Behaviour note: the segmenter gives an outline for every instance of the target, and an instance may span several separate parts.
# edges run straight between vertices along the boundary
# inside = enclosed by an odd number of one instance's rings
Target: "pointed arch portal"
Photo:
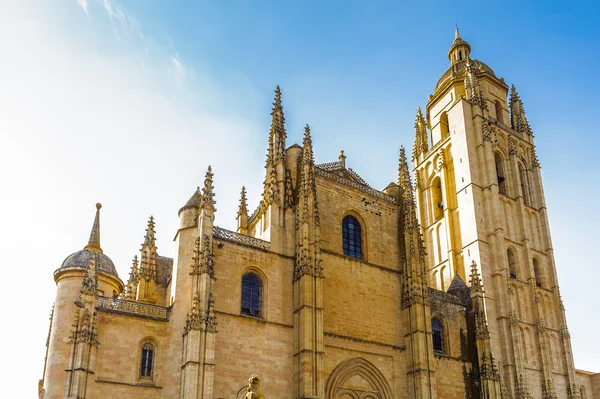
[[[392,399],[392,392],[384,376],[373,364],[362,358],[353,358],[345,361],[339,364],[334,370],[328,379],[326,389],[326,399]]]

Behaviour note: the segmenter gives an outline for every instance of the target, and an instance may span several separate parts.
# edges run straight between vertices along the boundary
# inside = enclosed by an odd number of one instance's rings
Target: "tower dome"
[[[95,254],[96,266],[96,271],[99,273],[104,274],[118,278],[118,274],[114,264],[110,258],[106,255],[103,252],[100,245],[100,228],[99,213],[102,206],[99,202],[96,205],[96,214],[93,226],[90,235],[88,244],[82,249],[70,255],[65,259],[60,267],[54,273],[55,278],[64,271],[76,269],[83,270],[87,270],[89,262],[93,255]]]
[[[437,93],[450,82],[457,78],[463,80],[467,66],[467,60],[469,60],[472,68],[475,73],[480,74],[484,73],[496,78],[495,74],[491,67],[481,61],[470,58],[471,47],[469,43],[460,37],[458,26],[455,31],[455,38],[448,52],[448,58],[451,64],[449,68],[445,72],[438,81],[435,87],[435,93]]]

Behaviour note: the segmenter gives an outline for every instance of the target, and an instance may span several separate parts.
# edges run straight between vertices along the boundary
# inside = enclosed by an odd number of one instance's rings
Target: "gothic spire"
[[[473,104],[478,105],[483,109],[487,109],[487,105],[485,100],[481,91],[480,85],[476,73],[476,71],[473,67],[470,57],[467,57],[466,62],[465,74],[464,83],[466,95],[467,100]]]
[[[213,175],[212,170],[210,164],[205,176],[204,185],[202,189],[201,208],[205,210],[209,210],[216,211],[215,204],[213,189],[214,189],[213,184],[213,179],[212,181]]]
[[[281,160],[284,160],[286,136],[287,137],[285,126],[285,119],[282,104],[280,88],[278,84],[275,91],[275,96],[271,114],[272,118],[269,137],[269,145],[267,163],[274,164]]]
[[[96,209],[97,209],[95,217],[88,244],[83,249],[96,252],[103,253],[103,252],[100,246],[100,215],[99,213],[102,206],[100,203],[96,203]]]
[[[307,274],[319,277],[323,277],[323,269],[321,265],[320,250],[320,221],[316,191],[316,185],[314,169],[314,160],[310,127],[306,124],[303,142],[303,150],[300,169],[298,197],[298,205],[296,208],[297,232],[296,236],[297,240],[296,245],[296,263],[294,273],[294,282]]]
[[[402,308],[406,308],[411,306],[416,303],[425,303],[427,296],[427,279],[425,263],[425,251],[422,240],[420,228],[416,213],[416,205],[414,200],[412,184],[404,147],[400,147],[400,153],[398,183],[401,190],[401,197],[400,197],[402,213],[401,220],[401,233],[404,237],[401,244],[402,248],[402,273],[403,277],[402,298]]]
[[[134,281],[137,279],[138,269],[138,257],[136,254],[133,259],[131,268],[130,269],[129,281]]]
[[[246,188],[243,185],[241,192],[241,196],[239,201],[238,216],[248,213],[247,204]]]
[[[478,271],[477,265],[475,261],[473,260],[471,264],[471,270],[469,284],[470,282],[470,287],[472,292],[483,292],[483,286],[481,277]]]
[[[412,200],[412,185],[406,156],[404,147],[402,145],[400,148],[400,153],[398,175],[398,184],[404,192],[410,193]]]
[[[156,243],[155,232],[155,224],[153,216],[151,215],[148,222],[148,225],[146,229],[146,234],[145,234],[143,246],[147,246],[154,247]]]
[[[415,122],[415,132],[416,136],[413,151],[413,158],[415,158],[422,153],[427,153],[428,149],[428,139],[427,128],[425,120],[421,110],[420,106],[418,106]]]
[[[512,85],[511,90],[509,104],[510,102],[511,120],[511,127],[518,132],[530,135],[533,133],[526,117],[524,108],[523,103],[514,85]]]
[[[308,124],[305,127],[305,131],[303,141],[303,161],[307,164],[313,165],[314,164],[314,160],[312,142],[310,128]]]

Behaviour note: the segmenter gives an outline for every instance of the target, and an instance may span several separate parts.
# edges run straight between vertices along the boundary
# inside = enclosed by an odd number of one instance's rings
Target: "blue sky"
[[[597,6],[590,2],[504,2],[500,3],[460,2],[309,1],[5,0],[0,3],[0,165],[0,183],[6,190],[0,209],[0,239],[8,277],[20,280],[2,292],[8,299],[25,298],[7,312],[23,322],[16,331],[1,330],[3,343],[27,340],[34,369],[22,378],[1,383],[3,391],[27,393],[32,398],[41,375],[48,316],[55,292],[52,273],[67,255],[85,246],[97,201],[102,202],[102,246],[126,280],[131,259],[140,246],[148,216],[155,215],[160,254],[173,255],[172,239],[177,229],[177,211],[202,181],[207,165],[214,166],[218,225],[234,229],[240,186],[247,185],[252,209],[257,204],[261,187],[273,90],[278,83],[282,88],[289,144],[301,141],[304,124],[311,124],[317,162],[333,161],[344,148],[348,163],[374,187],[380,189],[396,178],[398,147],[402,144],[412,149],[414,117],[417,105],[424,106],[438,79],[448,67],[447,53],[457,22],[463,36],[472,46],[472,57],[483,61],[519,90],[536,137],[561,288],[567,310],[576,364],[579,368],[600,371],[596,338],[600,323],[590,315],[600,274],[595,255],[600,217],[594,206],[599,195],[597,147],[600,143],[596,118],[600,106],[597,73],[600,60],[600,29]],[[17,371],[28,360],[19,358],[16,365],[1,364]]]

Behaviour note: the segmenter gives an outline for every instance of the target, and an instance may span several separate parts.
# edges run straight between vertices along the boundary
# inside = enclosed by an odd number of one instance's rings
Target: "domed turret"
[[[450,83],[458,79],[463,80],[467,67],[467,60],[469,61],[472,69],[477,75],[486,74],[495,78],[497,77],[491,67],[481,61],[470,58],[471,47],[469,43],[461,38],[457,27],[455,33],[455,38],[448,52],[448,58],[451,64],[447,71],[443,74],[436,84],[434,94],[438,93]]]
[[[60,274],[68,270],[78,269],[83,271],[87,269],[90,260],[95,253],[96,257],[96,271],[97,273],[109,275],[118,278],[118,274],[112,260],[106,255],[103,252],[100,245],[100,226],[99,213],[102,206],[99,202],[96,205],[97,210],[93,226],[90,235],[89,241],[83,250],[78,251],[68,256],[63,262],[60,268],[53,273],[56,281]]]
[[[455,33],[455,39],[448,53],[448,57],[452,65],[453,64],[465,60],[469,57],[471,49],[469,43],[463,40],[460,36],[459,31],[457,26]]]
[[[47,358],[43,382],[44,397],[62,397],[65,389],[65,372],[69,367],[69,356],[71,348],[67,343],[72,335],[72,328],[74,321],[74,316],[79,314],[82,305],[93,307],[97,296],[109,296],[116,297],[123,291],[124,285],[118,276],[115,266],[109,257],[103,253],[100,244],[100,214],[101,204],[96,204],[96,214],[88,243],[83,249],[68,256],[54,273],[54,279],[57,285],[57,291],[47,350],[51,357]],[[86,283],[91,278],[96,284],[91,292],[86,292]],[[84,367],[77,370],[69,369],[70,373],[84,371]],[[87,294],[87,302],[81,298]],[[90,298],[92,302],[90,306]]]

